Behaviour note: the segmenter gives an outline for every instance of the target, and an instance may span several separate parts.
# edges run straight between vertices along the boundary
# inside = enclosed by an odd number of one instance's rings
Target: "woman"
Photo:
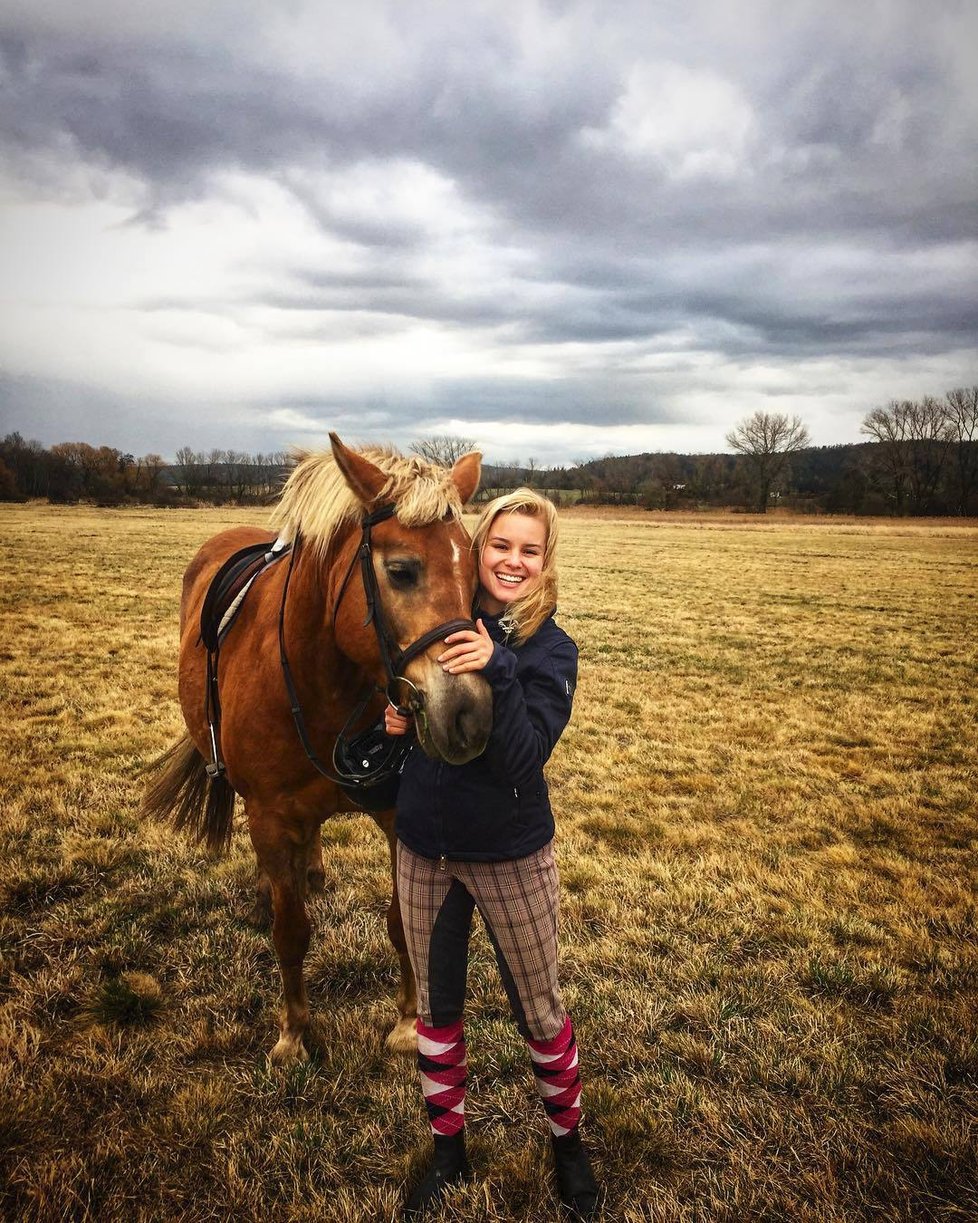
[[[438,763],[414,749],[405,763],[397,802],[398,888],[408,948],[418,985],[418,1061],[434,1144],[434,1162],[406,1205],[405,1218],[415,1217],[440,1200],[447,1186],[470,1178],[464,1140],[465,1050],[462,1023],[470,926],[475,907],[484,919],[516,1022],[526,1041],[535,1078],[550,1125],[559,1197],[574,1220],[597,1216],[598,1189],[579,1138],[580,1089],[575,1038],[557,983],[557,877],[552,844],[554,825],[543,768],[570,717],[577,670],[577,646],[555,623],[557,515],[550,502],[526,487],[493,501],[482,514],[472,539],[478,558],[477,629],[450,634],[438,662],[450,673],[481,671],[493,689],[493,731],[483,755],[461,767]],[[411,721],[389,707],[385,727],[391,735],[408,733]]]

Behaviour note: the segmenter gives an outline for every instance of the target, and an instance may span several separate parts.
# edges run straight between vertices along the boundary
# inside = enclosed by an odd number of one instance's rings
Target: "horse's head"
[[[441,624],[470,618],[476,586],[476,570],[469,537],[457,514],[477,489],[481,457],[475,452],[458,459],[450,473],[417,463],[418,480],[427,480],[431,488],[403,491],[404,472],[399,480],[362,454],[347,448],[334,433],[330,435],[334,459],[350,489],[356,494],[365,515],[393,501],[396,512],[370,528],[370,546],[377,596],[392,642],[405,650]],[[427,754],[453,764],[462,764],[483,752],[491,727],[492,704],[490,687],[479,674],[448,675],[436,660],[446,647],[441,633],[436,640],[409,658],[399,671],[416,689],[415,700],[424,711],[416,720],[419,742]],[[354,573],[340,602],[335,623],[337,642],[343,652],[387,682],[376,626],[368,620],[367,595],[359,572]],[[355,540],[344,551],[343,571],[352,562]]]

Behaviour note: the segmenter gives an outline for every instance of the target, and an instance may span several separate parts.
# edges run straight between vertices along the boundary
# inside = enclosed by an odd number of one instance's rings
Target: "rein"
[[[435,626],[402,649],[390,632],[374,570],[371,542],[371,527],[392,517],[395,511],[394,503],[389,503],[364,516],[361,523],[361,540],[346,571],[333,609],[332,622],[334,630],[339,609],[353,573],[359,560],[368,612],[363,627],[372,622],[387,680],[385,689],[368,682],[364,693],[338,735],[334,747],[331,771],[314,752],[286,652],[284,622],[288,590],[300,542],[300,536],[293,543],[280,606],[278,629],[280,660],[294,723],[307,758],[321,775],[346,787],[356,789],[377,783],[374,774],[368,779],[357,773],[341,768],[337,760],[338,752],[349,758],[346,736],[349,729],[360,717],[374,695],[384,693],[391,705],[401,708],[393,688],[404,683],[413,691],[408,705],[412,711],[423,715],[424,705],[423,694],[400,672],[407,664],[440,638],[453,632],[476,627],[471,619],[455,619]],[[388,758],[399,763],[403,754],[397,745],[393,745]],[[387,769],[374,771],[384,773]]]

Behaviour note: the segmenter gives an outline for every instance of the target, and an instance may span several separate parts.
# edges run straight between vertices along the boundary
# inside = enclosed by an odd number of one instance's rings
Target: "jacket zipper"
[[[442,786],[443,766],[440,762],[437,766],[436,779],[436,799],[438,811],[441,853],[439,859],[439,870],[443,871],[447,870],[447,848],[444,807],[442,799]]]

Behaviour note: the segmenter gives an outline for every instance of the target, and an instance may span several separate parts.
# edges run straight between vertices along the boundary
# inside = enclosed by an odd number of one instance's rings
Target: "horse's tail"
[[[189,830],[197,841],[206,843],[209,850],[218,854],[227,849],[231,838],[235,792],[224,777],[210,778],[206,772],[206,761],[197,749],[189,735],[185,735],[147,768],[150,777],[142,803],[142,812],[153,819],[171,820],[176,831]]]

